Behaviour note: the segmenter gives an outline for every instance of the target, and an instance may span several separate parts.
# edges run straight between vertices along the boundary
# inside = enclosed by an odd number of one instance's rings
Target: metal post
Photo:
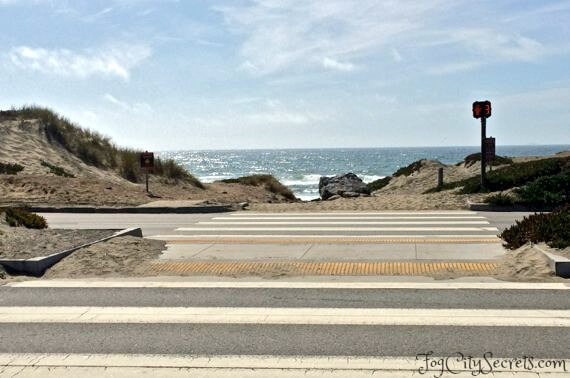
[[[438,169],[438,182],[437,186],[440,190],[442,188],[443,184],[443,168],[441,167],[439,168]]]
[[[145,170],[146,182],[146,192],[149,193],[149,179],[148,170]]]
[[[485,143],[486,135],[486,119],[483,115],[483,117],[481,117],[481,181],[480,186],[481,184],[481,189],[485,189],[486,187],[486,147]]]

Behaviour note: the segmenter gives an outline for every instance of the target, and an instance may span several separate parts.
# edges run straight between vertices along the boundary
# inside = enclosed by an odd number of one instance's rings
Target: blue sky
[[[50,107],[83,126],[100,131],[122,145],[157,150],[202,149],[477,145],[480,125],[470,115],[471,102],[486,99],[493,101],[494,114],[488,123],[488,134],[497,137],[497,144],[570,144],[570,1],[522,0],[354,0],[280,0],[232,1],[120,0],[0,0],[0,108],[33,103]]]

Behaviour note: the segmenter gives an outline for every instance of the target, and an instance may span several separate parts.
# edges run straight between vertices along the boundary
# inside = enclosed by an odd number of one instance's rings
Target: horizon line
[[[257,151],[280,150],[324,150],[343,149],[347,150],[364,149],[394,149],[417,148],[480,148],[480,145],[447,146],[390,146],[368,147],[292,147],[276,148],[266,147],[244,148],[218,148],[196,149],[182,149],[160,150],[156,150],[157,153],[168,152],[193,151],[194,152],[223,151]],[[558,146],[570,148],[570,144],[524,144],[502,145],[500,144],[496,147],[551,147]]]

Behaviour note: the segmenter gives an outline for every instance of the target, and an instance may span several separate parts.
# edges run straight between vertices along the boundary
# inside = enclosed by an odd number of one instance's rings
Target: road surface
[[[484,361],[492,356],[501,367],[492,371],[529,373],[533,376],[568,376],[570,372],[570,286],[562,284],[361,282],[181,281],[153,282],[107,281],[32,281],[0,287],[0,376],[78,376],[139,376],[144,373],[155,376],[362,376],[418,377],[428,355],[430,363],[449,357],[449,367],[460,375],[444,372],[444,376],[470,376],[479,366],[456,365],[458,353]],[[550,367],[527,369],[503,365],[526,356],[533,358],[534,364],[547,360]],[[427,376],[438,376],[437,366],[433,365]]]

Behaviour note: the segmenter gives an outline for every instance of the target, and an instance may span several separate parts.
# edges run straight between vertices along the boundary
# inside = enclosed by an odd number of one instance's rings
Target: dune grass
[[[463,162],[460,162],[456,164],[458,166],[465,163],[466,167],[470,167],[476,163],[481,161],[481,152],[466,156]],[[488,165],[493,166],[513,164],[513,160],[510,158],[496,155],[494,159],[486,164]]]
[[[415,172],[420,170],[422,166],[422,161],[424,160],[419,160],[413,162],[407,166],[399,169],[392,175],[393,177],[404,176],[408,176]]]
[[[9,226],[14,227],[18,227],[22,226],[27,228],[36,229],[43,229],[47,228],[47,222],[45,218],[36,214],[30,212],[25,209],[21,208],[7,208],[0,211],[5,213],[5,219]]]
[[[72,174],[65,171],[62,167],[56,166],[52,164],[42,160],[41,165],[46,167],[49,168],[50,172],[56,175],[64,177],[72,178],[76,177]]]
[[[0,174],[16,175],[17,173],[23,171],[24,167],[18,164],[4,163],[0,162]]]
[[[392,176],[388,176],[371,182],[367,184],[368,188],[371,192],[378,190],[388,185],[392,178]]]
[[[257,186],[263,186],[269,191],[275,194],[280,195],[289,200],[293,201],[297,199],[291,190],[279,182],[276,178],[271,175],[253,175],[251,176],[246,176],[234,179],[227,179],[221,180],[221,182],[228,183],[236,183],[244,185]]]
[[[46,136],[51,143],[58,144],[87,164],[103,169],[111,169],[116,171],[124,178],[132,182],[142,182],[144,178],[144,173],[139,165],[139,155],[142,151],[119,147],[112,142],[109,138],[97,132],[85,129],[66,118],[47,108],[36,106],[25,106],[18,109],[12,109],[8,111],[3,111],[0,115],[2,119],[38,119],[42,122]],[[155,168],[154,175],[168,179],[183,181],[200,188],[204,188],[203,184],[172,159],[163,161],[159,158],[155,158]]]
[[[542,177],[558,175],[564,172],[570,171],[570,158],[551,158],[512,164],[508,166],[487,173],[487,189],[483,190],[480,185],[480,177],[476,176],[466,179],[454,182],[446,183],[440,188],[434,187],[424,193],[430,193],[462,187],[460,194],[469,194],[481,192],[490,192],[506,190],[516,187],[521,187],[534,181]]]

